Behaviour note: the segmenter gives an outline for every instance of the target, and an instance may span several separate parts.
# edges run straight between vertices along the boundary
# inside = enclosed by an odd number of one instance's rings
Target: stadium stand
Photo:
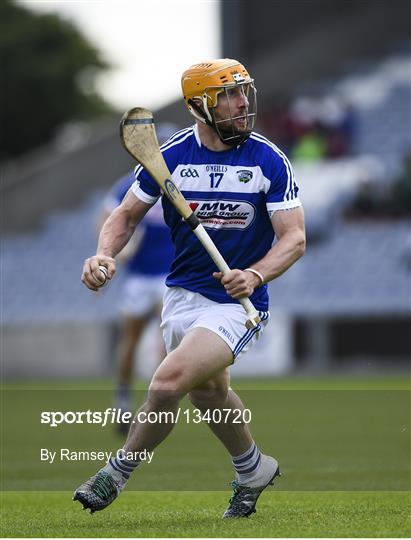
[[[410,270],[406,262],[407,246],[410,241],[410,225],[409,221],[347,223],[338,218],[330,230],[326,241],[310,245],[303,259],[283,276],[270,285],[273,307],[298,315],[318,313],[336,314],[390,313],[411,311],[409,294]],[[82,262],[95,248],[94,220],[100,197],[96,194],[77,211],[51,216],[42,231],[34,236],[26,235],[15,238],[10,237],[2,239],[2,271],[4,287],[3,295],[2,324],[25,323],[83,321],[113,321],[117,316],[111,309],[121,281],[121,270],[109,287],[96,294],[86,291],[79,280]],[[311,205],[306,204],[306,213],[310,215]]]
[[[120,279],[113,280],[110,286],[96,294],[85,290],[79,279],[83,261],[96,247],[96,221],[103,193],[95,192],[80,208],[71,212],[58,212],[48,217],[41,231],[33,235],[27,234],[3,237],[2,242],[2,272],[4,285],[2,319],[2,324],[21,323],[29,324],[42,322],[95,321],[104,321],[115,317],[110,312],[110,308],[116,296]]]

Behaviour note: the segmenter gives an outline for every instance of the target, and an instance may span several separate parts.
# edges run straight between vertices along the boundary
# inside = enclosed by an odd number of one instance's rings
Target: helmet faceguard
[[[223,118],[216,107],[210,109],[213,126],[222,142],[229,145],[235,145],[240,144],[248,139],[254,127],[256,119],[256,90],[253,81],[239,84],[234,87],[226,87],[217,94],[217,99],[226,101],[225,109],[226,113]],[[238,94],[240,94],[243,105],[241,109],[236,111],[235,99],[238,99]]]
[[[198,120],[208,125],[214,129],[222,142],[228,145],[239,145],[247,139],[254,127],[256,119],[256,91],[253,81],[244,67],[237,60],[222,59],[194,65],[182,74],[182,86],[185,102],[190,113]]]

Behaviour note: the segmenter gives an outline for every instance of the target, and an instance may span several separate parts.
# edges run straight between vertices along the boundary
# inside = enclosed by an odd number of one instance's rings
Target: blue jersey
[[[199,138],[197,125],[176,133],[161,147],[164,158],[172,175],[173,180],[185,197],[231,268],[245,269],[266,255],[273,243],[274,233],[270,218],[276,210],[294,208],[301,205],[297,195],[298,190],[291,165],[285,155],[274,145],[261,135],[253,132],[245,143],[224,151],[212,151],[203,146]],[[171,234],[176,250],[170,273],[165,281],[168,286],[178,286],[200,294],[219,303],[237,303],[226,292],[222,285],[211,274],[218,269],[203,247],[166,197],[162,197],[165,220],[171,230]],[[131,188],[137,197],[147,203],[154,203],[161,194],[158,185],[140,165],[135,171],[136,181]],[[267,285],[256,289],[250,299],[257,309],[264,311],[268,309]]]
[[[170,233],[169,229],[164,222],[163,212],[160,203],[156,203],[150,210],[140,224],[143,234],[136,253],[126,262],[126,268],[129,273],[148,276],[155,276],[167,274],[169,272],[171,263],[174,255],[174,247],[170,237]],[[111,212],[122,201],[135,179],[132,172],[121,178],[116,182],[106,198],[105,205],[107,210]]]

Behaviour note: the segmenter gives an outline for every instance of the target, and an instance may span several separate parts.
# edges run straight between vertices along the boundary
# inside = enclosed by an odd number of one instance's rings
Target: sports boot
[[[90,509],[91,513],[102,510],[112,503],[117,497],[125,485],[127,480],[120,474],[115,476],[101,469],[99,472],[77,488],[73,497],[73,501],[77,500],[82,503],[84,509]]]
[[[245,484],[241,484],[236,480],[232,482],[233,492],[229,502],[229,505],[222,518],[230,518],[247,517],[256,511],[256,504],[259,497],[265,488],[269,485],[273,485],[275,478],[281,475],[277,461],[273,458],[269,456],[261,455],[261,463],[257,476]]]

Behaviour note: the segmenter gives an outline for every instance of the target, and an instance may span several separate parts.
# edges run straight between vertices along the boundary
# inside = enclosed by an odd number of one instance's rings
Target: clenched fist
[[[99,255],[95,255],[85,260],[82,273],[81,280],[87,288],[93,291],[96,291],[106,283],[106,278],[111,279],[115,273],[116,269],[115,260],[109,256]],[[107,271],[107,277],[103,274],[105,273],[100,270],[100,266],[104,267]]]
[[[214,272],[213,277],[219,280],[226,290],[229,295],[234,299],[238,299],[251,296],[256,288],[261,284],[259,278],[253,273],[237,269],[233,269],[223,276],[222,272]]]

